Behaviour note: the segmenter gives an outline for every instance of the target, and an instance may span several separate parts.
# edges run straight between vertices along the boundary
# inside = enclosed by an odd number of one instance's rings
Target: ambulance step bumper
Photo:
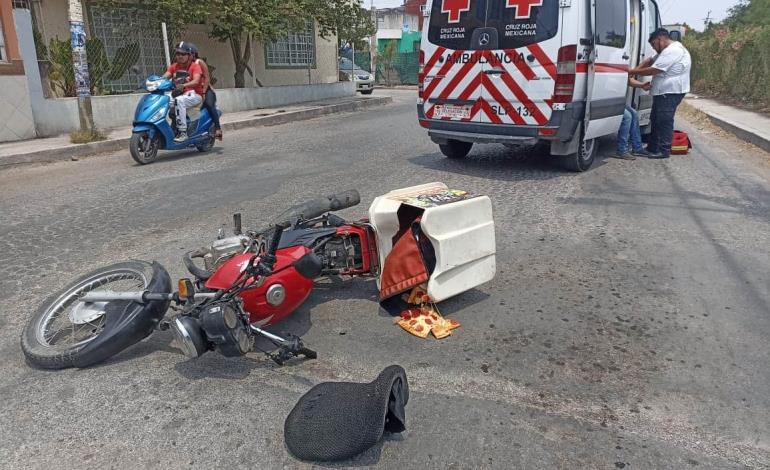
[[[455,140],[464,142],[483,143],[519,144],[526,145],[535,145],[539,139],[537,137],[491,134],[486,134],[474,132],[465,132],[442,130],[429,130],[429,135],[432,141],[437,144],[444,144],[449,140]]]

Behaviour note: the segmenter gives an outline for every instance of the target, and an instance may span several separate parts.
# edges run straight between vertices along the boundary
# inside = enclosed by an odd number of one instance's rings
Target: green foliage
[[[714,25],[702,34],[686,35],[684,42],[693,57],[692,79],[694,91],[732,101],[737,101],[749,107],[770,111],[770,86],[766,83],[770,73],[770,0],[751,0],[742,2],[732,9],[730,15],[723,24]]]
[[[129,44],[118,49],[112,61],[107,57],[102,41],[96,38],[87,38],[86,43],[86,50],[89,72],[91,93],[96,94],[104,89],[103,80],[116,80],[120,78],[138,61],[140,53],[138,44]],[[47,48],[43,45],[38,47],[38,60],[47,60],[50,65],[48,76],[52,88],[58,96],[76,96],[76,90],[72,57],[72,51],[70,42],[52,38]]]
[[[728,18],[724,21],[724,25],[733,27],[749,25],[762,26],[770,25],[770,0],[740,0],[738,4],[729,10]]]
[[[376,29],[371,12],[363,7],[361,0],[346,1],[342,0],[327,0],[325,8],[320,9],[314,13],[314,17],[319,23],[322,35],[326,35],[336,32],[338,39],[339,46],[343,47],[347,44],[354,44],[356,49],[362,50],[368,47],[366,39],[376,33]]]
[[[395,39],[387,42],[384,48],[378,57],[378,69],[381,65],[381,70],[385,75],[389,85],[391,81],[390,75],[392,67],[398,51],[398,45]]]

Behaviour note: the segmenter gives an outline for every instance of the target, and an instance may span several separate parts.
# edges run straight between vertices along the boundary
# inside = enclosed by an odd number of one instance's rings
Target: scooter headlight
[[[152,92],[156,91],[162,82],[159,80],[147,80],[146,83],[146,87],[147,91]]]
[[[167,113],[167,108],[168,107],[164,106],[160,108],[150,117],[150,122],[153,122],[158,121],[165,118]]]

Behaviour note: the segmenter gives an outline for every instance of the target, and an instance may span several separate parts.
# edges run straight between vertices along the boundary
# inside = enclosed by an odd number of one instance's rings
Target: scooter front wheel
[[[143,165],[151,163],[156,160],[160,144],[160,140],[157,134],[153,137],[151,137],[148,132],[140,132],[136,133],[133,133],[130,140],[130,152],[133,159],[138,163]]]

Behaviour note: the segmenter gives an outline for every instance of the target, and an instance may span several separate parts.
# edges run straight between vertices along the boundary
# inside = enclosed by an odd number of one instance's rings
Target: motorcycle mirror
[[[233,230],[234,235],[240,235],[242,232],[242,226],[241,213],[234,213],[233,216],[234,232]]]

